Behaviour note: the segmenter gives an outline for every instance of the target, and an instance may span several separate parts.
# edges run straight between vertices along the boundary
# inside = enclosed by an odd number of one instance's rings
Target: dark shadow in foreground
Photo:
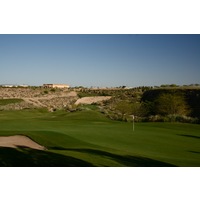
[[[94,166],[90,163],[70,156],[66,156],[46,151],[36,150],[28,148],[20,147],[16,149],[12,148],[5,147],[1,147],[0,150],[0,166],[5,167],[90,167]]]
[[[90,167],[94,166],[94,165],[86,161],[69,156],[62,155],[47,151],[36,150],[28,148],[22,147],[18,147],[17,149],[5,147],[0,147],[0,166],[7,167]],[[114,154],[109,152],[93,149],[75,149],[55,147],[51,147],[50,149],[59,150],[72,151],[84,153],[97,156],[103,157],[107,159],[113,160],[125,166],[136,167],[175,167],[175,165],[160,161],[144,157],[137,156],[123,155]]]
[[[139,156],[121,155],[115,154],[100,150],[92,149],[76,149],[55,147],[51,147],[51,149],[58,150],[63,150],[80,152],[84,153],[91,154],[98,156],[105,157],[109,159],[113,160],[125,166],[134,167],[176,167],[176,165],[152,159],[144,157]]]

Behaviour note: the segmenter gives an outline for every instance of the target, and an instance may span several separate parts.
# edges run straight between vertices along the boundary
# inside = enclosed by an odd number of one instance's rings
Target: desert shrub
[[[49,93],[46,89],[44,92],[44,94],[48,94]]]
[[[148,117],[147,116],[146,121],[151,122],[162,122],[166,121],[165,117],[158,115],[152,115]]]
[[[165,116],[161,115],[153,115],[146,117],[142,118],[142,117],[138,119],[138,123],[140,120],[140,122],[144,121],[142,122],[173,122],[190,123],[200,123],[199,119],[198,118],[194,118],[183,115],[169,115]]]
[[[175,122],[190,123],[198,123],[199,122],[198,118],[193,118],[188,116],[182,115],[177,115],[175,116],[169,116],[169,119],[171,119],[175,121]]]
[[[69,104],[65,106],[64,110],[68,112],[73,112],[80,111],[82,109],[81,106],[82,105]]]
[[[56,90],[57,89],[53,88],[49,90],[52,92],[56,92]]]
[[[17,103],[23,102],[23,100],[21,99],[0,99],[0,105],[5,105]]]

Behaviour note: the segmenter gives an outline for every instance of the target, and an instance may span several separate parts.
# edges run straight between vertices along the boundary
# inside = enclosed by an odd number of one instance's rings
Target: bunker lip
[[[45,147],[40,145],[28,137],[23,135],[16,135],[12,136],[0,136],[0,147],[5,147],[18,148],[18,146],[21,146],[39,150],[43,150],[47,149]]]

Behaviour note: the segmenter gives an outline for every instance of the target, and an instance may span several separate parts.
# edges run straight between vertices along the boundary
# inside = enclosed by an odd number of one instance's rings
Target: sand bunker
[[[99,102],[103,101],[108,100],[112,97],[110,96],[97,96],[93,97],[85,97],[78,99],[75,103],[76,105],[81,104],[90,104]]]
[[[35,142],[29,138],[25,136],[20,135],[16,135],[14,136],[8,136],[0,137],[0,147],[5,147],[18,148],[16,147],[20,146],[26,147],[39,150],[45,150],[45,147],[42,146]]]

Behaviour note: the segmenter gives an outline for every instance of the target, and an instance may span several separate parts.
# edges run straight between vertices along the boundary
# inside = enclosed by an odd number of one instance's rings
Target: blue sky
[[[74,86],[87,86],[112,87],[125,85],[134,87],[146,85],[151,86],[176,83],[180,85],[196,83],[200,83],[200,35],[113,35],[67,35],[0,35],[0,84],[18,84],[41,85],[44,83],[65,83]]]

